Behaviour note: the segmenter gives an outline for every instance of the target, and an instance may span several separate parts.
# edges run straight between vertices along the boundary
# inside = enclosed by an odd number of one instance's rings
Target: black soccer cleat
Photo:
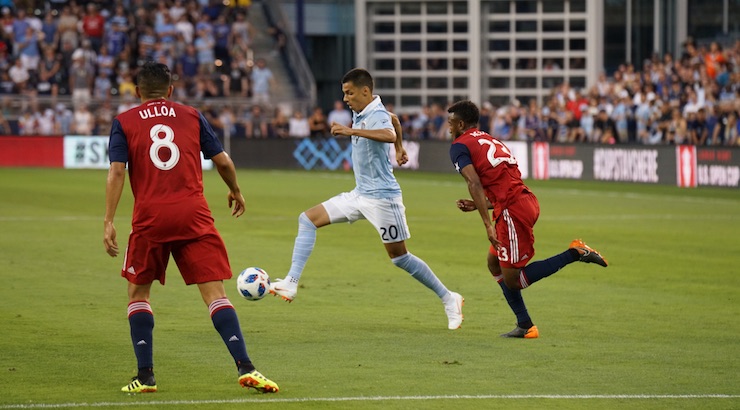
[[[586,263],[594,263],[604,267],[608,266],[607,260],[603,258],[599,252],[591,248],[587,245],[580,239],[577,239],[572,241],[569,248],[574,249],[580,254],[579,261]]]
[[[509,338],[529,338],[531,339],[539,337],[539,333],[537,327],[533,326],[528,329],[522,328],[518,326],[510,332],[499,335],[502,337]]]

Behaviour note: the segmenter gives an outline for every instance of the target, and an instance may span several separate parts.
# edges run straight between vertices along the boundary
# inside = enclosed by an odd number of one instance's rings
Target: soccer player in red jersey
[[[529,263],[534,255],[534,239],[533,228],[539,216],[539,205],[536,197],[522,181],[516,159],[502,142],[477,128],[479,117],[479,108],[471,101],[459,101],[448,108],[448,123],[450,132],[454,139],[450,149],[450,157],[457,170],[466,181],[472,199],[461,199],[457,201],[458,208],[465,212],[478,210],[486,230],[487,236],[491,244],[488,256],[488,269],[499,284],[509,305],[517,319],[517,327],[501,337],[537,338],[539,334],[528,313],[520,291],[537,281],[551,275],[568,264],[577,261],[597,264],[606,267],[607,263],[599,253],[579,240],[574,240],[567,251],[544,260]],[[489,214],[489,209],[493,209],[493,219]]]
[[[242,215],[245,209],[245,201],[238,184],[234,165],[203,115],[194,108],[168,101],[173,91],[170,71],[165,64],[147,63],[138,72],[136,92],[142,104],[117,116],[113,121],[109,145],[110,166],[106,189],[106,210],[104,222],[104,244],[107,253],[114,258],[119,252],[113,220],[123,189],[127,163],[134,200],[132,227],[121,273],[128,281],[128,316],[134,350],[138,364],[138,375],[121,390],[130,393],[153,392],[157,389],[154,377],[152,348],[154,320],[149,300],[151,285],[156,279],[164,286],[166,268],[171,253],[186,284],[197,284],[204,302],[208,307],[212,321],[236,363],[241,386],[254,388],[261,392],[278,392],[278,385],[258,372],[250,361],[236,313],[225,292],[223,281],[232,276],[224,243],[216,229],[203,192],[201,154],[212,160],[229,190],[228,203],[234,217]]]

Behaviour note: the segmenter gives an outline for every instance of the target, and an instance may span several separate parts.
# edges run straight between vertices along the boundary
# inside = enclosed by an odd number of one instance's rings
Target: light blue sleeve
[[[378,110],[370,115],[367,121],[367,129],[371,129],[375,130],[382,129],[389,129],[394,130],[391,119],[390,114],[386,111],[382,110]]]

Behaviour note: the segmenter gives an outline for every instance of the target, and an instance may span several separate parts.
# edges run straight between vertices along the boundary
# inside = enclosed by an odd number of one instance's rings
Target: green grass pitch
[[[134,375],[136,365],[129,337],[125,280],[118,276],[123,257],[108,258],[101,243],[106,172],[0,168],[0,409],[51,406],[66,408],[189,408],[208,409],[277,408],[397,409],[436,408],[662,408],[740,408],[740,194],[737,190],[680,189],[676,187],[559,181],[527,181],[539,198],[542,212],[535,230],[537,260],[564,250],[572,239],[580,237],[610,260],[609,268],[576,263],[523,291],[525,300],[542,337],[535,340],[505,340],[497,335],[514,327],[514,317],[485,267],[486,236],[477,214],[462,214],[453,203],[468,193],[459,175],[399,172],[412,238],[406,243],[411,252],[426,260],[446,285],[466,297],[463,329],[448,332],[443,308],[437,297],[390,263],[374,230],[366,221],[322,228],[295,301],[291,305],[272,297],[252,303],[238,297],[232,278],[225,287],[238,312],[252,358],[260,371],[280,384],[281,392],[266,396],[239,387],[231,357],[213,328],[196,288],[185,286],[171,261],[166,287],[154,286],[156,394],[128,396],[118,390]],[[289,267],[298,213],[355,185],[350,173],[239,170],[240,183],[247,201],[247,213],[237,221],[229,216],[225,187],[215,171],[205,172],[206,195],[228,248],[234,274],[249,266],[262,266],[273,278],[282,277]],[[132,197],[127,183],[116,220],[120,247],[124,247],[130,227]]]

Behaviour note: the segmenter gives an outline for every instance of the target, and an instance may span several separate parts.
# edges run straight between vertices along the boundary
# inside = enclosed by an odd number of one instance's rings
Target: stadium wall
[[[608,181],[671,185],[683,187],[714,186],[740,188],[740,148],[726,147],[611,145],[529,143],[510,140],[507,145],[517,159],[524,178],[545,179],[568,179],[592,181]],[[351,144],[348,138],[324,138],[320,139],[259,140],[239,139],[230,141],[230,154],[238,168],[264,169],[347,170],[351,167]],[[0,136],[0,167],[108,168],[108,136]],[[401,168],[431,172],[455,172],[448,156],[450,141],[403,141],[410,161]],[[212,162],[203,160],[204,169],[212,169]],[[392,161],[395,167],[395,154],[391,152]]]

